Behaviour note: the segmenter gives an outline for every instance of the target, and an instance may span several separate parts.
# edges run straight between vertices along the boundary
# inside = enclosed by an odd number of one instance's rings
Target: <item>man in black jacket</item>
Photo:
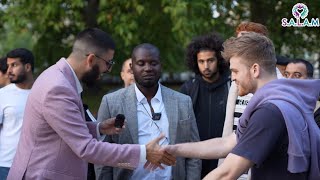
[[[196,74],[195,78],[188,81],[183,84],[180,91],[185,94],[190,96],[192,98],[193,106],[197,122],[200,138],[201,141],[217,137],[221,138],[224,124],[228,91],[231,83],[229,69],[227,63],[222,57],[220,51],[222,51],[222,46],[223,40],[215,32],[210,34],[201,36],[196,38],[188,45],[186,58],[188,67]],[[202,160],[202,178],[212,170],[217,167],[217,160]]]

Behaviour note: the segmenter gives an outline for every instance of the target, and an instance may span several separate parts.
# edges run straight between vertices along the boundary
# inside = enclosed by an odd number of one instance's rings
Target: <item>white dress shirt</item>
[[[159,83],[159,87],[155,96],[151,100],[151,105],[155,113],[161,113],[161,117],[160,120],[152,120],[152,112],[146,98],[138,88],[135,84],[135,91],[137,99],[137,107],[138,129],[138,140],[140,145],[145,144],[159,136],[162,133],[164,133],[166,137],[159,142],[160,145],[169,145],[169,124],[165,108],[162,100],[161,87]],[[134,170],[133,174],[131,178],[133,180],[169,180],[171,177],[171,171],[172,167],[166,165],[164,170],[159,169],[159,168],[151,172],[143,168],[144,164],[140,164],[138,168]]]

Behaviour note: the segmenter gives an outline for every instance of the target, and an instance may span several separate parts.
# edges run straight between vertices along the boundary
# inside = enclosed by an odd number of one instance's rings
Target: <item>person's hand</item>
[[[162,148],[168,153],[175,156],[179,156],[178,151],[178,146],[176,145],[167,145]]]
[[[99,131],[101,134],[110,135],[119,134],[125,127],[125,125],[122,126],[122,128],[116,128],[114,125],[115,121],[115,117],[113,118],[111,118],[103,121],[99,123]]]
[[[164,167],[160,164],[164,164],[170,166],[175,165],[176,159],[175,157],[168,153],[162,148],[160,147],[159,142],[159,141],[165,137],[164,134],[161,134],[160,136],[151,141],[146,145],[146,149],[147,157],[146,156],[147,161],[144,166],[144,168],[148,169],[153,170],[159,167],[159,168],[164,169]]]

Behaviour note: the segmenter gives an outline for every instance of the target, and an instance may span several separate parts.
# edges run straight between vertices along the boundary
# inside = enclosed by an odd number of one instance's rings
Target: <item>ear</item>
[[[251,72],[254,78],[258,78],[260,74],[261,68],[259,64],[255,63],[254,63],[251,68]]]
[[[28,63],[24,65],[24,67],[27,73],[28,72],[32,72],[32,68],[30,63]]]
[[[86,58],[85,63],[87,66],[92,67],[94,64],[95,55],[93,54],[89,54]]]
[[[121,70],[120,75],[122,80],[124,80],[124,72],[122,71]]]

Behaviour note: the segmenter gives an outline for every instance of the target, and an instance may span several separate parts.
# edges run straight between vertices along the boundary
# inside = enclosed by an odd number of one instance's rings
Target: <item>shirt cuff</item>
[[[100,122],[99,122],[96,127],[97,135],[97,140],[99,141],[103,141],[105,139],[106,135],[101,135],[99,129]]]
[[[140,161],[138,162],[142,163],[146,163],[147,162],[146,157],[146,146],[144,145],[140,145]]]

